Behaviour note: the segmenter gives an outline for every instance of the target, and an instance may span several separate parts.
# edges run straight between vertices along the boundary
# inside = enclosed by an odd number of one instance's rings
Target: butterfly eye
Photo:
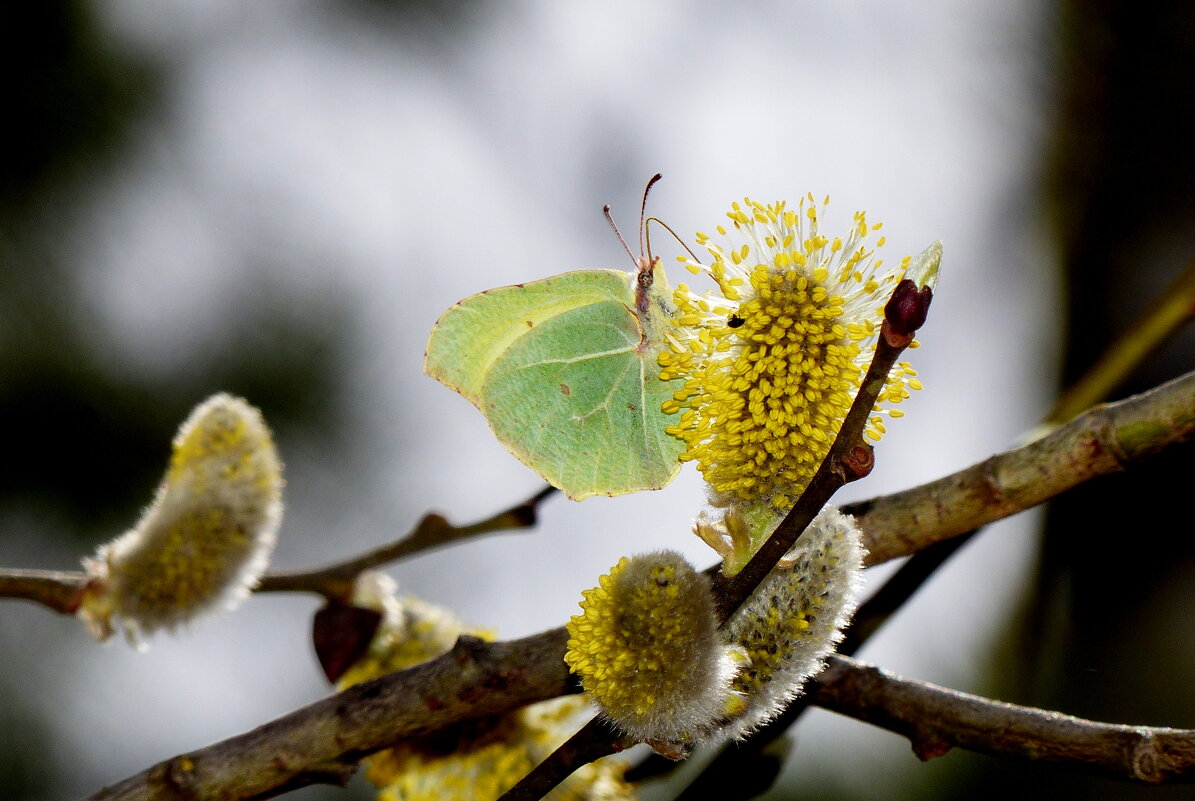
[[[737,315],[731,315],[727,323],[728,327],[733,328],[737,328],[741,326],[745,323],[745,320]]]

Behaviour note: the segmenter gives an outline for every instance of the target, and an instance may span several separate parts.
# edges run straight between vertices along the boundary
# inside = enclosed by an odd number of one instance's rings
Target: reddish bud
[[[923,738],[917,738],[913,740],[912,747],[915,754],[921,761],[928,761],[943,756],[952,749],[952,744],[937,736],[930,735]]]
[[[382,614],[374,610],[337,603],[330,603],[316,612],[313,622],[313,644],[319,663],[329,681],[335,683],[348,669],[365,655],[382,620]]]
[[[904,278],[897,286],[884,309],[885,320],[892,333],[901,338],[911,338],[926,320],[933,293],[932,288],[928,286],[918,288],[914,281]]]
[[[860,442],[849,450],[844,456],[843,461],[846,468],[847,481],[855,481],[863,478],[870,474],[875,465],[874,447],[864,442]]]

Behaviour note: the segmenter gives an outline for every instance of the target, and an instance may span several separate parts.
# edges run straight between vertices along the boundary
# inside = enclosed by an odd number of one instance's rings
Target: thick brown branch
[[[990,458],[954,474],[912,489],[847,506],[843,511],[857,515],[869,553],[867,564],[875,564],[919,551],[928,545],[963,533],[1031,507],[1095,477],[1125,470],[1133,463],[1163,449],[1195,438],[1195,373],[1189,373],[1154,389],[1120,402],[1093,409],[1039,440]]]
[[[242,799],[268,797],[274,789],[340,776],[363,757],[402,738],[415,736],[470,718],[504,713],[526,704],[557,697],[570,691],[569,673],[563,658],[567,636],[562,628],[519,640],[493,644],[463,637],[450,653],[427,663],[354,686],[345,691],[309,705],[244,734],[171,759],[91,796],[89,801],[192,801],[199,798]]]
[[[28,600],[38,603],[63,614],[74,614],[78,607],[82,597],[82,592],[90,577],[81,572],[29,570],[15,569],[0,569],[0,598],[11,598]]]
[[[1049,762],[1131,781],[1152,784],[1195,781],[1195,730],[1110,724],[1082,719],[1058,713],[1005,703],[901,677],[846,657],[835,656],[818,679],[813,701],[817,705],[901,734],[909,739],[917,756],[923,760],[939,756],[956,746],[982,753],[1019,760]]]
[[[293,571],[271,571],[263,577],[256,592],[315,592],[335,601],[350,602],[356,577],[363,571],[423,552],[484,534],[501,531],[530,528],[536,526],[538,505],[556,491],[550,485],[526,500],[489,518],[464,526],[454,526],[438,513],[427,514],[412,531],[402,538],[376,549],[329,566]]]
[[[250,732],[174,758],[93,795],[89,801],[169,801],[210,797],[234,800],[269,796],[274,789],[341,776],[363,757],[400,739],[419,735],[473,717],[503,713],[523,705],[565,694],[573,689],[563,657],[567,636],[562,627],[513,642],[487,644],[465,638],[453,651],[437,660],[362,684],[272,721]],[[909,736],[921,757],[935,756],[953,746],[1013,758],[1051,761],[1142,782],[1174,782],[1195,780],[1195,731],[1106,724],[994,701],[898,677],[838,655],[818,680],[813,703]]]

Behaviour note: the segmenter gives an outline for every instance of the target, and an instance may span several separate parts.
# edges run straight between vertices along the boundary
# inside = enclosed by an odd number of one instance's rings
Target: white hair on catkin
[[[671,743],[684,743],[704,737],[712,725],[725,716],[735,664],[718,628],[708,578],[694,569],[680,554],[668,550],[623,559],[601,578],[599,586],[583,593],[582,614],[570,619],[567,662],[607,718],[624,733],[667,750]]]
[[[834,650],[856,608],[865,551],[859,529],[851,518],[828,506],[814,520],[786,558],[792,566],[776,568],[732,618],[726,630],[731,642],[742,648],[750,662],[740,670],[731,685],[746,701],[742,711],[720,729],[715,739],[741,738],[780,713],[791,699],[800,694],[806,681],[822,669],[825,659]]]
[[[112,634],[112,617],[117,618],[131,640],[160,629],[172,629],[208,611],[234,607],[248,595],[266,568],[282,515],[282,470],[270,432],[259,411],[242,399],[221,393],[196,406],[175,437],[170,465],[153,501],[132,529],[99,549],[95,557],[83,561],[92,580],[78,614],[100,640]]]

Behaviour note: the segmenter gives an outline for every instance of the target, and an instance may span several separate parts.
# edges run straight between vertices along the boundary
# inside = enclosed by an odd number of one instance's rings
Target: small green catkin
[[[792,566],[776,568],[732,618],[726,630],[731,642],[742,648],[749,662],[735,676],[732,687],[744,700],[744,705],[715,734],[716,741],[743,737],[781,712],[790,700],[800,694],[806,681],[822,669],[826,657],[834,650],[855,610],[865,552],[859,530],[853,519],[828,506],[815,519],[786,559]]]
[[[662,551],[623,559],[601,578],[598,587],[583,592],[582,613],[568,622],[569,641],[565,660],[607,719],[628,735],[658,747],[704,738],[713,724],[725,715],[736,664],[719,631],[708,580],[676,552]]]
[[[249,594],[267,565],[282,515],[282,470],[271,435],[259,411],[244,400],[219,393],[196,407],[177,433],[168,469],[153,501],[132,529],[99,549],[95,557],[83,560],[91,580],[78,614],[99,640],[113,634],[112,617],[117,618],[131,641],[139,643],[139,635],[174,628],[210,610],[234,607]]]

